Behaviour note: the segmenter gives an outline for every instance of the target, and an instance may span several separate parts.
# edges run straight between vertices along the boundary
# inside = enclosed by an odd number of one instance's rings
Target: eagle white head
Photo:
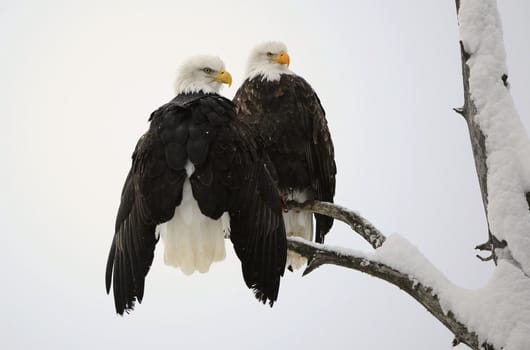
[[[268,41],[256,46],[252,51],[249,58],[247,70],[247,78],[251,79],[257,76],[262,76],[264,80],[275,81],[280,79],[281,74],[295,74],[288,69],[290,58],[288,54],[286,45],[281,42],[275,41]]]
[[[219,57],[210,55],[196,55],[183,62],[178,69],[175,84],[175,93],[178,94],[199,92],[210,93],[218,93],[224,83],[230,86],[232,82],[232,78],[229,72],[225,70],[225,64]]]

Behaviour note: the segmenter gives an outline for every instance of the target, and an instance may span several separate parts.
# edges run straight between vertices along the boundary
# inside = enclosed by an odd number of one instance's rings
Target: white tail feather
[[[185,179],[183,189],[182,202],[175,210],[174,216],[167,222],[160,225],[160,232],[164,245],[164,264],[180,268],[184,274],[189,275],[196,271],[203,273],[207,272],[213,262],[220,261],[225,258],[225,244],[224,240],[225,232],[229,232],[229,215],[225,212],[219,220],[214,220],[202,214],[198,206],[197,202],[193,197],[189,179]]]
[[[311,241],[313,240],[313,226],[312,213],[294,210],[290,210],[289,212],[283,214],[287,236],[296,236]],[[288,250],[287,255],[287,261],[286,266],[289,266],[294,269],[298,269],[307,263],[307,259],[295,252]],[[303,202],[312,198],[308,190],[299,192],[295,190],[292,194],[289,199],[298,201],[299,202]]]

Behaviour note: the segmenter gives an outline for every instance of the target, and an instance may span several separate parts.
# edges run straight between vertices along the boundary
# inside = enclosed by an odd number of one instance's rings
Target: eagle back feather
[[[302,77],[291,74],[284,74],[278,81],[264,81],[259,76],[245,81],[236,93],[234,100],[238,118],[249,125],[259,133],[259,140],[264,146],[275,168],[278,180],[278,185],[281,191],[285,191],[293,189],[301,191],[309,188],[315,200],[333,202],[335,191],[335,183],[336,167],[334,159],[334,150],[323,108],[317,95],[310,85]],[[318,242],[323,242],[325,234],[330,230],[334,219],[316,214],[316,238]]]

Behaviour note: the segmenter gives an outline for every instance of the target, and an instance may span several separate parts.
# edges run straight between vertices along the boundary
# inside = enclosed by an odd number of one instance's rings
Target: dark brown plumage
[[[150,117],[150,128],[140,139],[133,154],[132,166],[124,185],[117,217],[114,237],[107,262],[106,277],[107,292],[113,287],[116,311],[120,314],[133,309],[136,301],[141,302],[144,294],[144,281],[152,262],[156,242],[155,229],[157,225],[170,220],[182,200],[183,185],[187,177],[185,166],[189,158],[195,168],[190,180],[193,195],[202,213],[213,219],[219,219],[223,212],[229,212],[231,229],[230,238],[241,262],[244,279],[247,286],[253,289],[258,300],[272,304],[277,300],[280,280],[285,268],[286,254],[286,236],[281,210],[281,200],[265,164],[263,153],[257,146],[246,126],[235,118],[235,109],[232,102],[216,94],[181,94],[157,110]]]
[[[302,78],[293,74],[282,74],[279,80],[271,81],[264,79],[262,75],[246,80],[239,89],[234,98],[238,118],[246,123],[259,134],[261,142],[273,163],[278,177],[278,185],[281,193],[286,193],[292,189],[299,190],[310,189],[313,199],[322,201],[333,202],[335,191],[335,183],[336,167],[334,159],[334,149],[328,128],[324,110],[317,95],[310,85]],[[333,218],[316,214],[316,242],[323,242],[325,234],[329,231],[333,223]]]

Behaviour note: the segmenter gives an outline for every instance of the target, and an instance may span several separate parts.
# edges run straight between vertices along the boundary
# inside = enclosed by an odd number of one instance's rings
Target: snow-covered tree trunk
[[[509,259],[528,275],[530,271],[530,213],[527,193],[530,188],[530,156],[528,138],[515,109],[509,92],[508,77],[506,68],[501,25],[495,1],[461,0],[456,2],[460,29],[462,66],[465,102],[463,108],[456,110],[466,118],[469,129],[475,162],[490,232],[487,242],[478,247],[483,250],[490,250],[492,258]]]
[[[492,253],[486,260],[493,260],[496,265],[488,284],[482,289],[470,291],[454,285],[439,271],[410,243],[398,235],[386,237],[369,222],[352,211],[333,204],[316,202],[288,203],[290,210],[306,210],[331,216],[346,223],[372,245],[375,251],[368,253],[311,243],[298,238],[289,238],[289,247],[308,258],[309,262],[304,275],[323,264],[333,264],[361,271],[385,280],[399,287],[417,300],[456,336],[452,344],[464,343],[473,349],[500,350],[530,350],[530,142],[516,112],[510,95],[503,43],[501,23],[495,0],[456,0],[459,26],[464,90],[464,106],[454,110],[464,116],[467,124],[489,229],[485,234],[489,239],[476,248]]]

